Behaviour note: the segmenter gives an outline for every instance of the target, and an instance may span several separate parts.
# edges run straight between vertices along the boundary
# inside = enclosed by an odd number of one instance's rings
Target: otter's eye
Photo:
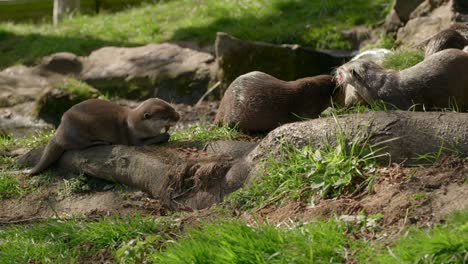
[[[353,69],[351,69],[351,73],[353,76],[357,76],[357,72]]]
[[[143,117],[145,118],[143,119],[149,119],[150,118],[150,114],[146,112],[145,112]]]

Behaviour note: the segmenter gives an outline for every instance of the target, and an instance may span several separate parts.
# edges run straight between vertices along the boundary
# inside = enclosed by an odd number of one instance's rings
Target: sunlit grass
[[[88,257],[99,252],[107,251],[111,254],[124,242],[148,235],[166,231],[168,223],[164,221],[138,215],[126,217],[118,217],[114,216],[101,218],[96,221],[64,220],[56,220],[52,219],[47,221],[29,225],[14,225],[3,228],[0,232],[0,263],[75,263],[79,258]]]
[[[18,148],[22,148],[22,147],[31,149],[46,145],[52,135],[53,135],[54,131],[40,131],[29,136],[22,137],[18,137],[7,135],[0,135],[0,151],[4,151],[6,152],[11,151]]]
[[[437,225],[427,230],[423,229],[411,228],[410,232],[394,243],[391,247],[387,247],[383,255],[376,258],[374,263],[457,263],[461,264],[466,262],[468,258],[468,211],[464,211],[455,213],[450,216],[446,224],[441,225]]]
[[[307,146],[298,149],[294,146],[286,145],[282,146],[280,157],[271,157],[263,163],[264,170],[259,173],[256,179],[250,184],[228,196],[226,200],[233,206],[245,209],[258,207],[273,203],[279,204],[292,200],[298,200],[308,202],[313,195],[317,194],[327,198],[339,196],[345,194],[352,194],[364,191],[366,188],[370,190],[375,179],[376,158],[382,155],[379,150],[369,144],[368,139],[358,136],[349,140],[340,130],[336,136],[336,145],[328,144],[321,148],[314,148]]]
[[[385,57],[384,61],[383,62],[383,67],[387,69],[399,70],[403,70],[411,67],[415,65],[424,60],[424,53],[421,51],[396,51],[396,52]]]
[[[205,224],[199,229],[193,229],[188,231],[186,236],[174,243],[167,243],[165,248],[160,252],[154,254],[149,258],[155,263],[255,263],[345,263],[357,257],[354,255],[363,255],[372,249],[366,243],[351,238],[346,235],[346,225],[335,221],[321,222],[323,221],[289,227],[276,227],[272,225],[263,224],[256,226],[250,226],[238,221],[219,221],[211,224]]]
[[[221,0],[173,0],[171,1],[157,1],[110,14],[90,15],[77,15],[64,21],[57,28],[48,23],[37,24],[25,23],[0,23],[0,50],[2,54],[0,61],[0,67],[20,63],[33,63],[39,58],[52,53],[66,51],[81,55],[85,55],[95,49],[105,46],[132,46],[155,42],[170,41],[193,41],[204,45],[213,44],[217,31],[224,31],[242,39],[281,43],[296,43],[315,48],[334,48],[349,49],[351,44],[340,32],[357,25],[371,25],[383,19],[390,6],[390,0],[335,0],[331,1],[305,0],[241,0],[235,1]]]
[[[247,137],[235,128],[231,128],[227,126],[205,125],[193,125],[191,127],[175,131],[171,133],[171,141],[178,141],[182,140],[191,141],[200,141],[223,140],[233,140],[238,139],[241,137]]]

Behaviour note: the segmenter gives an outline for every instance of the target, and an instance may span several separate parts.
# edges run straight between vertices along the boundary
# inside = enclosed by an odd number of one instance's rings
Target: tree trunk
[[[71,13],[80,9],[80,0],[54,0],[53,13],[53,24],[56,25],[62,20],[65,15]]]

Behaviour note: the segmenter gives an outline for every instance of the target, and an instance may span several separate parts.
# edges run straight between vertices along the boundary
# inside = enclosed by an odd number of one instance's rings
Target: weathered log
[[[159,145],[137,147],[117,145],[96,147],[80,150],[66,151],[56,165],[59,172],[64,173],[79,173],[111,181],[116,181],[142,190],[174,209],[187,206],[198,209],[208,207],[221,201],[225,195],[240,187],[245,180],[246,174],[229,173],[229,178],[227,175],[231,168],[236,163],[256,146],[255,143],[235,141],[215,141],[207,144],[196,142],[181,142]],[[20,163],[31,166],[39,156],[40,150],[20,158]]]
[[[300,148],[308,145],[321,148],[325,144],[335,144],[337,137],[340,133],[349,141],[357,137],[368,138],[371,145],[381,143],[377,148],[385,148],[381,151],[388,153],[387,157],[380,160],[386,163],[395,162],[418,163],[420,155],[436,153],[440,150],[444,152],[456,152],[466,156],[468,152],[468,113],[432,112],[416,112],[392,111],[390,112],[379,112],[345,115],[336,117],[320,118],[305,122],[300,122],[284,125],[270,132],[267,136],[246,158],[247,162],[253,168],[248,177],[248,182],[256,177],[260,168],[259,161],[271,157],[280,157],[282,145],[290,145]]]

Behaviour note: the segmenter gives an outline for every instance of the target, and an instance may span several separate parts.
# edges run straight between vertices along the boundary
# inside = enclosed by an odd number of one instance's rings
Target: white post
[[[53,13],[53,24],[56,25],[60,22],[65,15],[75,11],[79,10],[80,6],[80,0],[54,0]]]

